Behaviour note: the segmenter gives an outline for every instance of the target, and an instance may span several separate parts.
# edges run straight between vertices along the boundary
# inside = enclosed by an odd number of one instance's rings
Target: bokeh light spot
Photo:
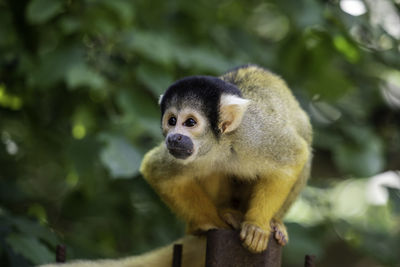
[[[80,124],[76,124],[73,126],[72,133],[73,137],[76,139],[83,139],[86,135],[86,129],[84,125]]]
[[[353,16],[359,16],[365,14],[367,11],[366,7],[362,1],[360,0],[341,0],[340,3],[340,8],[345,12]]]

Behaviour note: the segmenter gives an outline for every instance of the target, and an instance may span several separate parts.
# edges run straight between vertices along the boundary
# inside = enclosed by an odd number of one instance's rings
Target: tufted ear
[[[240,124],[242,120],[244,114],[250,102],[250,100],[245,99],[235,95],[223,94],[220,101],[220,120],[218,126],[222,134],[223,133],[227,133],[232,131],[236,129]]]
[[[162,101],[163,95],[162,93],[159,97],[158,102],[158,103],[160,106]]]

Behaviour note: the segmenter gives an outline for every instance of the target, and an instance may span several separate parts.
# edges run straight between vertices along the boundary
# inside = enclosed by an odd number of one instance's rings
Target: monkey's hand
[[[223,220],[234,229],[237,230],[239,230],[243,221],[244,215],[242,212],[232,209],[228,208],[221,211],[220,210],[220,215]]]
[[[243,244],[250,252],[255,253],[259,253],[265,250],[266,250],[271,229],[267,228],[262,228],[257,225],[253,223],[248,221],[244,221],[241,226],[241,228],[240,237],[243,242]]]
[[[288,239],[288,234],[285,226],[282,221],[273,219],[271,222],[271,227],[274,233],[274,237],[281,246],[285,246],[288,242],[289,238]]]

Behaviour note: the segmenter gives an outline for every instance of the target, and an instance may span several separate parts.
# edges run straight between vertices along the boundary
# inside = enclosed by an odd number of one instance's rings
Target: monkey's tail
[[[205,266],[205,259],[206,241],[205,237],[191,236],[188,235],[178,240],[171,244],[141,255],[128,257],[120,259],[108,260],[79,260],[61,264],[47,264],[38,267],[172,267],[173,244],[183,244],[182,255],[182,267],[196,267]]]

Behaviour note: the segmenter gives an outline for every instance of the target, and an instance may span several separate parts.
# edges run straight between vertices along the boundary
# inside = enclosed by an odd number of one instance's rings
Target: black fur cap
[[[175,106],[179,109],[189,106],[200,109],[208,119],[215,136],[219,136],[220,132],[218,128],[219,114],[219,106],[221,95],[226,94],[236,95],[240,97],[242,96],[241,92],[235,85],[226,82],[218,78],[210,76],[190,76],[179,80],[172,84],[166,91],[162,98],[160,103],[162,116],[164,115],[165,110],[171,106]]]

